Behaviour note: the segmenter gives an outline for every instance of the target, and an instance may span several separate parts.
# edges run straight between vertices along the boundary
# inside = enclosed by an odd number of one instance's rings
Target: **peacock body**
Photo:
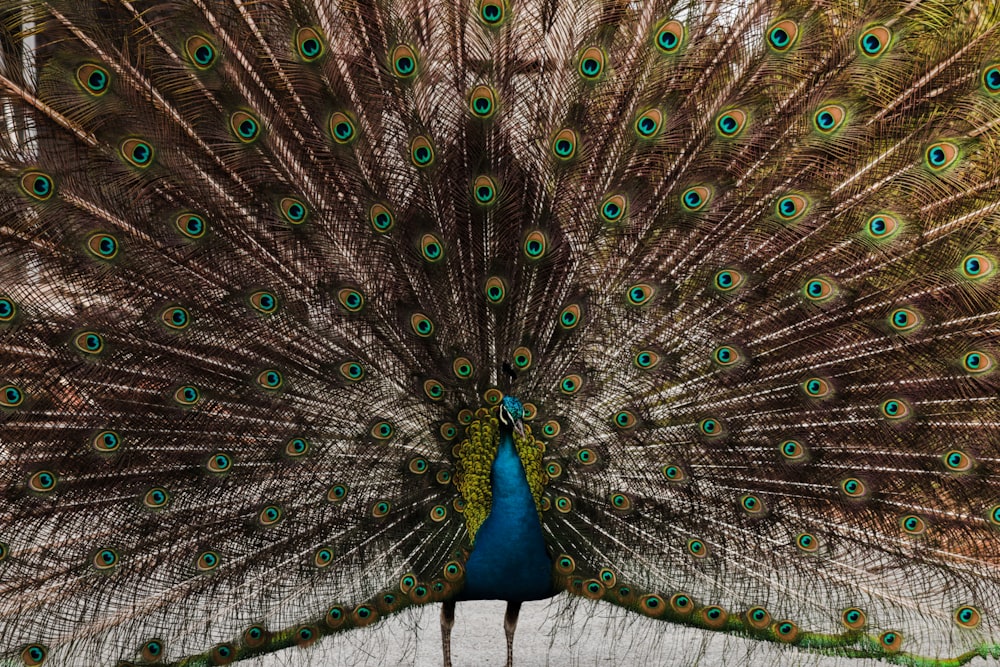
[[[334,660],[342,638],[397,612],[441,601],[446,663],[456,599],[507,599],[508,662],[520,602],[558,594],[584,615],[608,602],[647,620],[649,637],[674,624],[760,640],[761,665],[794,660],[804,651],[937,667],[1000,656],[1000,275],[1000,7],[990,0],[649,1],[603,0],[258,0],[6,0],[0,7],[0,503],[0,661],[28,665],[219,665],[297,645],[313,660]]]

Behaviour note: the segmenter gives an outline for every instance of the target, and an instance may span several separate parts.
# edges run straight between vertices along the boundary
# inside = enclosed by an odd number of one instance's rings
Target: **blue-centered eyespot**
[[[751,607],[746,614],[746,619],[750,626],[757,630],[765,630],[770,624],[771,620],[771,616],[767,610],[762,607]]]
[[[306,221],[309,211],[308,207],[301,200],[290,197],[285,197],[279,201],[279,208],[284,218],[290,223],[294,225],[299,225]]]
[[[540,231],[531,231],[525,238],[523,245],[523,250],[528,259],[532,260],[536,260],[541,258],[545,255],[547,247],[547,242],[544,234]]]
[[[682,467],[674,464],[666,464],[661,469],[661,473],[663,474],[664,478],[671,482],[679,482],[686,479],[686,475],[684,472]]]
[[[660,362],[660,355],[652,350],[640,350],[635,356],[633,360],[634,364],[639,368],[643,370],[648,370],[655,367]]]
[[[567,161],[575,156],[578,144],[578,138],[576,133],[571,129],[563,129],[556,134],[551,144],[551,151],[556,158],[563,161]]]
[[[604,70],[606,60],[604,52],[600,48],[592,46],[584,50],[580,58],[578,69],[579,73],[584,79],[592,81],[598,79]]]
[[[515,349],[512,355],[512,360],[514,365],[517,370],[526,370],[531,367],[532,361],[532,354],[529,348],[522,346]]]
[[[479,85],[473,89],[470,95],[469,108],[472,114],[476,117],[485,119],[490,117],[495,113],[496,107],[496,94],[490,87],[483,85]]]
[[[797,24],[793,20],[786,19],[773,24],[767,31],[767,42],[770,48],[775,51],[781,53],[788,51],[795,43],[799,32]]]
[[[690,539],[687,543],[687,551],[693,556],[697,558],[705,558],[708,554],[708,547],[702,540],[696,539]]]
[[[252,307],[265,314],[271,314],[277,311],[278,307],[278,299],[272,292],[266,291],[257,291],[250,295],[249,300]]]
[[[657,49],[663,53],[668,54],[672,54],[677,53],[683,42],[684,36],[684,26],[678,21],[674,20],[670,20],[658,27],[655,38],[655,44]]]
[[[410,318],[410,323],[413,330],[419,337],[426,338],[432,335],[434,331],[434,324],[427,316],[421,313],[413,313]]]
[[[925,163],[932,171],[942,171],[955,163],[959,156],[959,149],[954,143],[947,141],[941,141],[931,145],[926,149],[924,157]]]
[[[173,395],[174,400],[178,403],[185,406],[191,406],[197,404],[201,397],[200,392],[196,387],[189,385],[185,385],[176,389]]]
[[[492,304],[497,304],[502,303],[506,295],[506,286],[504,280],[497,276],[492,276],[487,279],[484,291],[488,301]]]
[[[582,387],[583,381],[580,375],[570,374],[562,379],[559,384],[559,388],[562,393],[568,395],[574,394]]]
[[[93,556],[92,562],[95,568],[102,570],[106,570],[114,568],[119,563],[119,557],[116,551],[112,549],[102,549]]]
[[[422,236],[420,242],[420,247],[422,256],[427,262],[434,263],[442,259],[444,255],[443,247],[439,239],[435,235],[427,233]]]
[[[758,515],[764,512],[765,506],[760,497],[752,494],[748,494],[740,497],[740,507],[746,512],[751,515]]]
[[[981,613],[974,607],[966,605],[958,608],[955,612],[954,617],[955,622],[962,627],[971,629],[977,627],[981,621]]]
[[[580,305],[576,304],[570,304],[561,311],[559,318],[559,323],[561,328],[568,330],[575,328],[579,323],[581,319],[581,315],[582,311]]]
[[[341,364],[339,370],[341,375],[346,379],[353,382],[357,382],[363,378],[365,373],[364,368],[357,361],[349,361]]]
[[[808,200],[804,196],[793,194],[781,197],[775,205],[775,211],[779,218],[784,222],[789,222],[798,219],[807,211],[809,204]]]
[[[348,489],[344,484],[336,484],[331,486],[327,493],[327,500],[330,502],[337,503],[342,501],[347,497]]]
[[[891,35],[889,29],[883,26],[876,26],[868,29],[861,34],[858,39],[858,45],[860,53],[869,58],[876,58],[882,55],[890,45]]]
[[[230,118],[230,126],[238,140],[244,143],[251,143],[259,137],[261,129],[261,125],[259,120],[249,113],[245,111],[237,111],[232,114]]]
[[[595,451],[589,448],[583,448],[577,451],[576,457],[579,462],[584,465],[592,465],[598,461],[598,457]]]
[[[559,435],[561,431],[561,427],[558,421],[554,420],[549,420],[542,425],[542,433],[548,438],[553,438]]]
[[[984,90],[988,93],[992,95],[1000,94],[1000,64],[991,64],[984,68],[982,74],[981,78]]]
[[[953,449],[945,453],[942,458],[943,463],[948,470],[955,472],[965,472],[971,469],[975,462],[971,457],[961,450]]]
[[[612,507],[620,511],[627,511],[631,509],[632,505],[631,499],[626,495],[616,491],[609,496]]]
[[[908,308],[898,308],[891,313],[889,317],[889,323],[891,327],[897,331],[904,332],[911,331],[917,328],[921,323],[922,319],[919,314],[915,310]]]
[[[964,277],[974,280],[980,280],[988,277],[992,275],[995,269],[995,265],[992,259],[982,254],[970,254],[963,259],[961,265],[961,271]]]
[[[615,413],[613,420],[616,426],[621,429],[629,429],[636,425],[636,418],[632,412],[625,410]]]
[[[22,662],[28,667],[36,667],[43,664],[47,658],[48,652],[46,647],[40,644],[32,644],[22,649],[20,656]]]
[[[824,398],[830,395],[832,388],[829,382],[825,379],[817,377],[813,377],[806,380],[802,385],[803,391],[809,396],[815,398]]]
[[[413,164],[421,169],[430,166],[434,160],[434,152],[433,147],[428,137],[422,135],[418,135],[411,140],[410,149],[410,157]]]
[[[397,77],[406,79],[412,77],[417,71],[417,65],[418,63],[416,55],[412,48],[404,44],[396,46],[391,55],[391,62],[393,71]]]
[[[880,213],[872,216],[866,221],[865,230],[870,239],[881,240],[887,239],[894,235],[899,228],[899,221],[894,217],[884,213]]]
[[[295,437],[290,439],[286,442],[284,450],[286,455],[290,457],[299,457],[305,455],[309,450],[309,441],[301,437]]]
[[[364,305],[365,301],[364,296],[357,290],[350,288],[343,288],[338,291],[337,296],[339,303],[347,310],[352,313],[360,311]]]
[[[823,134],[831,134],[840,128],[843,124],[847,117],[847,112],[845,108],[838,104],[827,104],[817,110],[813,116],[813,125],[816,130]]]
[[[119,249],[119,244],[116,238],[106,233],[98,233],[91,236],[87,239],[86,246],[87,250],[94,256],[103,260],[109,260],[113,259],[117,256]]]
[[[76,335],[73,340],[74,347],[81,352],[92,355],[97,355],[104,351],[104,338],[99,334],[92,331],[86,331]]]
[[[39,171],[30,171],[23,174],[20,180],[20,186],[23,192],[35,199],[39,201],[44,201],[49,199],[55,190],[55,186],[51,177],[44,173]]]
[[[883,650],[888,653],[895,653],[900,651],[902,645],[903,637],[901,633],[894,631],[885,631],[879,637],[879,643]]]
[[[217,51],[213,44],[207,39],[200,35],[193,35],[186,40],[185,45],[185,51],[191,63],[199,70],[205,70],[210,68],[215,63],[217,56]]]
[[[907,418],[910,414],[910,409],[908,404],[901,399],[889,399],[880,404],[880,411],[885,418],[892,420],[901,420]]]
[[[650,301],[654,293],[654,288],[648,284],[640,283],[629,287],[626,293],[628,303],[634,306],[640,306],[645,304]]]
[[[921,517],[914,515],[905,515],[900,520],[900,526],[905,533],[912,535],[918,535],[923,534],[926,530],[926,523]]]
[[[272,369],[268,369],[259,373],[256,379],[257,384],[265,390],[274,391],[282,388],[283,384],[283,377],[279,370]]]
[[[251,648],[259,648],[267,641],[268,633],[264,627],[259,625],[254,625],[243,632],[243,640],[246,645]]]
[[[120,146],[120,152],[123,158],[135,167],[142,168],[146,168],[152,163],[154,152],[152,145],[142,140],[134,138],[130,138],[122,142]]]
[[[705,186],[695,186],[689,188],[682,193],[681,198],[681,202],[685,210],[692,212],[700,211],[707,205],[711,198],[711,190]]]
[[[781,442],[779,445],[779,451],[784,459],[793,462],[799,461],[805,458],[807,451],[805,447],[800,442],[796,440],[789,439]]]
[[[867,624],[867,616],[863,610],[856,608],[848,608],[843,611],[841,615],[841,623],[850,630],[860,630]]]
[[[0,387],[0,407],[10,408],[19,406],[24,400],[24,394],[21,389],[13,385],[9,384]]]
[[[382,204],[373,204],[369,210],[369,220],[376,231],[380,233],[388,232],[393,227],[395,219],[394,215],[388,207]]]
[[[860,498],[865,496],[867,492],[867,488],[863,482],[856,478],[850,477],[840,481],[839,488],[842,493],[849,498],[855,499]]]
[[[146,492],[143,497],[143,503],[147,508],[156,509],[163,507],[168,503],[170,496],[166,489],[159,487],[153,487]]]
[[[713,351],[712,356],[713,361],[719,365],[724,367],[733,365],[737,363],[741,360],[741,356],[738,350],[731,346],[725,345],[717,348]]]
[[[197,239],[203,237],[207,230],[207,225],[205,221],[201,216],[191,213],[179,214],[175,219],[175,227],[185,236],[192,239]]]
[[[669,606],[674,613],[682,617],[690,615],[694,610],[695,604],[689,595],[682,593],[676,593],[669,599]]]
[[[704,418],[699,423],[699,431],[704,435],[710,437],[715,437],[721,435],[723,431],[722,425],[717,418]]]
[[[803,288],[803,293],[806,299],[810,301],[819,303],[829,300],[835,294],[835,289],[833,285],[829,280],[822,278],[815,278],[806,282]]]
[[[357,133],[355,124],[351,117],[344,113],[339,111],[332,114],[329,123],[329,127],[330,133],[335,142],[339,144],[349,144],[357,137]]]
[[[110,430],[106,430],[97,434],[91,441],[94,449],[100,452],[112,452],[118,450],[121,445],[121,438],[117,432]]]
[[[473,184],[473,189],[474,200],[478,205],[485,206],[491,205],[495,202],[497,195],[497,187],[495,182],[490,176],[481,175],[476,178]]]
[[[503,22],[506,14],[506,9],[502,0],[479,0],[478,16],[481,21],[489,26],[496,26]]]
[[[191,322],[191,317],[188,310],[179,306],[172,306],[163,310],[160,315],[161,322],[169,328],[177,330],[182,330],[188,327]]]
[[[452,369],[454,374],[460,379],[469,379],[473,374],[474,370],[474,366],[470,359],[466,357],[457,357],[453,362]]]
[[[284,513],[279,505],[268,505],[261,510],[258,515],[258,523],[262,526],[271,526],[280,521]]]
[[[373,504],[371,512],[375,518],[380,518],[385,516],[391,511],[391,505],[388,501],[379,501]]]
[[[7,297],[0,294],[0,324],[4,324],[13,321],[17,313],[17,307],[14,301]]]
[[[40,493],[47,493],[53,491],[57,485],[57,477],[53,472],[46,470],[41,470],[33,474],[29,477],[28,486],[32,491]]]
[[[302,27],[296,32],[295,41],[296,50],[301,59],[307,62],[312,62],[322,56],[325,50],[325,43],[318,30],[311,27]]]
[[[635,121],[634,125],[634,129],[637,135],[643,139],[651,139],[658,135],[662,128],[664,114],[658,109],[654,108],[646,111],[639,115]]]
[[[610,223],[619,222],[624,216],[626,212],[627,200],[623,195],[617,194],[607,197],[602,203],[600,209],[600,214],[604,221]]]
[[[795,545],[801,550],[808,553],[815,552],[819,547],[819,540],[813,535],[809,533],[799,533],[795,539]]]
[[[992,357],[984,352],[975,350],[967,353],[963,356],[962,363],[964,370],[967,372],[976,374],[985,372],[991,369],[994,364]]]
[[[206,466],[209,471],[217,473],[228,471],[232,466],[232,459],[229,455],[222,452],[217,452],[208,458]]]
[[[196,561],[196,566],[199,571],[206,572],[216,569],[220,563],[221,559],[218,553],[210,550],[200,553]]]
[[[716,289],[722,292],[728,292],[733,290],[740,286],[744,281],[744,277],[742,273],[734,269],[723,269],[716,273],[713,280],[713,284]]]
[[[798,637],[799,631],[798,627],[795,623],[788,620],[785,620],[774,623],[773,628],[775,633],[775,637],[780,641],[786,643],[793,643]]]
[[[423,389],[426,396],[432,400],[436,401],[441,399],[444,394],[444,389],[442,384],[436,380],[432,379],[428,379],[423,384]]]
[[[721,136],[725,138],[733,138],[742,133],[746,126],[748,117],[747,113],[740,109],[730,109],[719,114],[715,121],[715,125],[716,129]]]
[[[88,93],[94,96],[101,96],[109,89],[110,81],[110,75],[107,69],[99,65],[88,63],[80,66],[76,72],[76,77],[82,88]]]

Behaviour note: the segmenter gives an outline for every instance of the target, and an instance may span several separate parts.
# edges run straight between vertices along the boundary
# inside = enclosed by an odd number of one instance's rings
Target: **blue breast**
[[[531,600],[551,597],[554,593],[551,578],[552,563],[547,553],[538,514],[521,461],[517,454],[511,434],[504,431],[501,435],[497,456],[491,467],[492,504],[490,513],[476,534],[472,551],[466,563],[466,583],[458,599],[476,599]]]

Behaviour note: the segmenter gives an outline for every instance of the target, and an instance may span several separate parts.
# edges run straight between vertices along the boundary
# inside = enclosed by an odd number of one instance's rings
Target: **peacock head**
[[[523,422],[524,410],[521,401],[515,397],[507,395],[503,398],[499,406],[499,418],[502,425],[512,429],[521,437],[525,435]]]

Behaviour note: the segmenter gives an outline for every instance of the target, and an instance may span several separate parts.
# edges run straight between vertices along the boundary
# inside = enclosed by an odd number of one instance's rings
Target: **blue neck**
[[[515,448],[511,431],[503,428],[497,454],[491,469],[492,504],[490,513],[476,534],[472,551],[466,563],[466,583],[458,599],[496,599],[519,601],[548,598],[554,594],[551,578],[552,563],[547,553],[538,514],[521,461]]]

